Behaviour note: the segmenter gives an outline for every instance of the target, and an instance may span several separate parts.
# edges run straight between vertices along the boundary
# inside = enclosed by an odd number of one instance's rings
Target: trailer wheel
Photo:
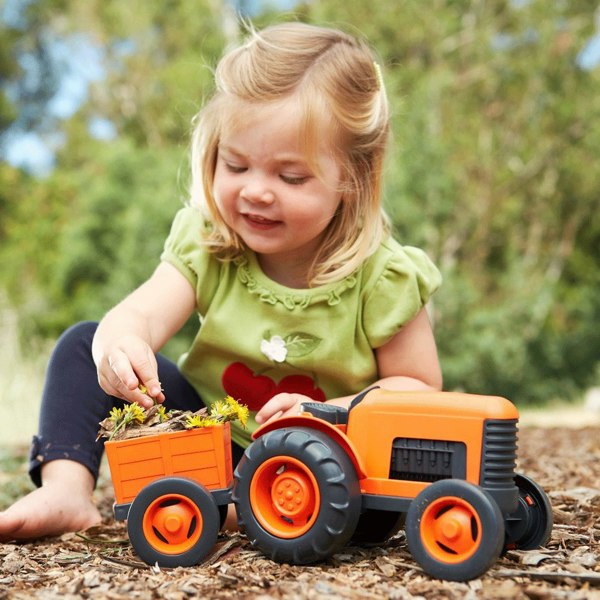
[[[553,516],[551,504],[544,490],[533,480],[523,474],[515,474],[515,484],[519,491],[519,501],[517,510],[509,515],[506,521],[506,536],[505,549],[531,550],[546,545],[550,537],[553,524]]]
[[[235,472],[236,480],[232,494],[240,526],[252,543],[273,560],[298,564],[306,564],[327,558],[345,545],[354,533],[360,514],[361,498],[356,472],[346,452],[325,433],[307,428],[285,428],[270,432],[259,438],[247,449]]]
[[[356,530],[352,537],[351,542],[360,545],[377,545],[383,543],[399,532],[405,524],[406,512],[387,511],[376,509],[367,509],[360,517]]]
[[[427,574],[437,578],[458,581],[466,581],[480,576],[496,561],[502,550],[505,534],[503,517],[497,504],[486,491],[465,481],[448,479],[435,482],[420,492],[411,505],[407,514],[405,530],[409,549],[414,558]]]
[[[194,481],[181,478],[169,477],[154,481],[142,489],[131,505],[127,519],[127,529],[132,546],[141,559],[152,565],[156,563],[160,566],[171,567],[196,565],[204,559],[216,543],[220,522],[219,510],[210,492]]]

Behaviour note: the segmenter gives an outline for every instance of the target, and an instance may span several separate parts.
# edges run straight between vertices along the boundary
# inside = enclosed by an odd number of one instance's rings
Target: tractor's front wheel
[[[434,482],[419,493],[411,505],[407,514],[405,529],[408,546],[413,557],[426,573],[436,578],[458,581],[466,581],[480,576],[497,560],[503,547],[505,534],[503,517],[497,504],[488,492],[463,480],[446,479]]]

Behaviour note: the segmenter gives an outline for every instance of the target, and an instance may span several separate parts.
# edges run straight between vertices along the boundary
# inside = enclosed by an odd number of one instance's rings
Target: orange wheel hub
[[[317,482],[313,474],[302,462],[287,456],[279,456],[268,459],[260,465],[253,476],[250,488],[250,500],[255,517],[264,529],[276,537],[285,538],[294,538],[300,536],[310,529],[317,517],[320,504],[320,496]]]
[[[421,520],[420,531],[423,545],[430,555],[441,562],[450,563],[459,563],[463,562],[472,556],[481,544],[482,532],[481,522],[476,510],[466,501],[457,497],[442,497],[432,502],[424,511]]]
[[[201,536],[203,523],[201,512],[194,502],[184,496],[176,494],[171,494],[158,497],[148,507],[143,518],[143,529],[145,538],[154,549],[165,554],[178,554],[186,552],[195,546]]]

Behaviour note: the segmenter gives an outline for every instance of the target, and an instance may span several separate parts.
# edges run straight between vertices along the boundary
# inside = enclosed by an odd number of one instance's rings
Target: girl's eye
[[[236,165],[229,163],[225,163],[226,167],[227,170],[232,173],[237,174],[245,172],[248,169],[245,167]]]
[[[301,185],[306,182],[309,178],[309,176],[291,175],[287,175],[281,174],[280,176],[281,180],[288,184],[293,185]]]

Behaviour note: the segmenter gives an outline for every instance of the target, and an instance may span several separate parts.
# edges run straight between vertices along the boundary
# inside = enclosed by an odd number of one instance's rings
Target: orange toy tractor
[[[106,444],[116,494],[115,516],[128,521],[128,531],[134,549],[149,565],[182,566],[197,564],[211,551],[230,502],[234,501],[240,526],[254,545],[275,561],[304,564],[326,559],[347,544],[380,544],[404,527],[408,547],[416,562],[432,577],[462,581],[481,576],[506,549],[534,549],[547,543],[552,526],[552,511],[546,493],[530,478],[515,473],[518,413],[513,404],[503,398],[454,393],[392,392],[374,388],[358,395],[347,409],[321,403],[305,403],[303,415],[276,420],[259,429],[232,477],[228,424],[209,429],[164,434]]]

